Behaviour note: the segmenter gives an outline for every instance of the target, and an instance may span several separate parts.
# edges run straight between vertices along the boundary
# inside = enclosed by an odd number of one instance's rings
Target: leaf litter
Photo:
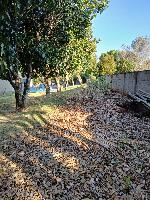
[[[28,200],[115,200],[142,200],[146,200],[150,199],[149,187],[150,183],[150,172],[149,168],[150,154],[149,148],[150,144],[149,138],[150,134],[150,119],[145,117],[139,118],[127,110],[118,106],[118,101],[123,101],[125,97],[118,93],[110,91],[103,92],[94,90],[87,89],[83,89],[79,92],[71,95],[68,97],[65,105],[57,106],[54,113],[50,115],[47,123],[43,126],[32,128],[27,128],[21,133],[17,132],[15,136],[7,138],[1,142],[2,150],[0,165],[0,193],[1,199]]]

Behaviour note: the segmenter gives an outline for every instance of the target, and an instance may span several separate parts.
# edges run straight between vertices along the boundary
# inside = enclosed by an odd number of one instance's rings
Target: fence
[[[112,75],[113,76],[108,75],[106,76],[106,80],[109,85],[111,89],[125,93],[129,93],[129,92],[133,94],[137,92],[136,91],[140,90],[139,89],[144,91],[148,93],[150,93],[150,70],[145,70],[147,71],[141,71],[128,73]]]
[[[141,71],[129,73],[119,74],[110,76],[108,75],[106,76],[106,80],[110,87],[111,88],[118,91],[125,93],[127,93],[129,92],[134,94],[136,91],[140,89],[146,92],[150,93],[150,70],[146,70],[148,71]],[[14,90],[8,81],[2,80],[0,80],[0,94],[2,94],[10,92],[14,92]]]

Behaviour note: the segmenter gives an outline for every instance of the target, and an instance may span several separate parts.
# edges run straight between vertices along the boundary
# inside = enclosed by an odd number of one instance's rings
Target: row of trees
[[[120,73],[143,70],[149,70],[150,68],[150,37],[138,37],[132,42],[131,46],[123,46],[122,50],[119,51],[113,50],[106,53],[101,54],[97,66],[99,73],[100,74],[104,74],[102,75],[109,74]]]
[[[91,1],[83,0],[25,0],[1,0],[0,3],[0,61],[0,78],[9,81],[15,91],[16,105],[17,110],[25,107],[26,98],[30,83],[31,78],[36,77],[44,77],[45,84],[48,85],[49,78],[55,78],[59,89],[60,77],[64,77],[67,85],[69,77],[77,76],[80,80],[80,76],[83,72],[85,74],[93,71],[96,61],[95,57],[96,41],[92,36],[91,27],[91,20],[95,17],[98,12],[102,12],[108,5],[108,0],[95,0]],[[48,86],[47,88],[47,94],[49,93]],[[22,87],[22,80],[23,82],[23,90]]]

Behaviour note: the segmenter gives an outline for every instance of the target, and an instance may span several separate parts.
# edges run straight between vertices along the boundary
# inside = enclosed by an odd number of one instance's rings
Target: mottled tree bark
[[[32,72],[32,67],[30,63],[28,69],[28,74],[26,75],[26,79],[22,84],[22,81],[20,77],[16,74],[13,72],[9,70],[7,74],[7,79],[10,83],[14,89],[15,93],[16,105],[16,110],[20,111],[24,108],[26,107],[26,103],[28,91],[30,87],[31,76]]]
[[[57,77],[55,78],[56,80],[57,88],[57,92],[60,92],[61,91],[60,78],[61,77]]]
[[[51,79],[50,80],[47,76],[46,78],[45,76],[44,81],[46,89],[46,95],[47,97],[50,96],[50,91]]]

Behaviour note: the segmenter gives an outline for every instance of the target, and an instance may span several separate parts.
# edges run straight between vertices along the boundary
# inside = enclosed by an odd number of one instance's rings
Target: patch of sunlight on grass
[[[63,88],[62,91],[66,91],[71,90],[82,87],[81,85],[75,85],[73,86],[68,86],[67,88]]]
[[[45,92],[37,92],[35,93],[28,93],[28,96],[31,97],[40,97],[45,96]]]
[[[33,126],[29,121],[25,121],[23,118],[22,120],[19,120],[16,124],[15,122],[16,126],[16,127],[23,128],[32,128]]]
[[[12,131],[14,133],[21,132],[27,128],[33,128],[36,124],[42,126],[49,122],[49,120],[55,112],[55,116],[59,110],[59,106],[64,105],[66,102],[66,98],[72,93],[77,90],[78,92],[78,89],[84,86],[79,86],[75,85],[77,86],[71,86],[62,92],[58,93],[51,93],[50,97],[45,97],[45,93],[29,93],[29,97],[28,104],[27,108],[25,109],[21,112],[16,112],[18,113],[12,112],[10,114],[10,110],[15,110],[15,99],[14,94],[8,94],[0,96],[0,111],[2,111],[0,117],[0,124],[1,122],[0,131],[0,135],[2,136],[11,134]]]
[[[8,122],[9,121],[8,117],[4,116],[5,115],[0,115],[0,123],[4,122]]]
[[[38,124],[42,126],[45,124],[46,119],[44,117],[34,114],[33,117],[33,121],[34,121]]]
[[[52,106],[44,105],[41,107],[41,110],[46,112],[47,113],[51,113],[55,111],[56,107]]]

